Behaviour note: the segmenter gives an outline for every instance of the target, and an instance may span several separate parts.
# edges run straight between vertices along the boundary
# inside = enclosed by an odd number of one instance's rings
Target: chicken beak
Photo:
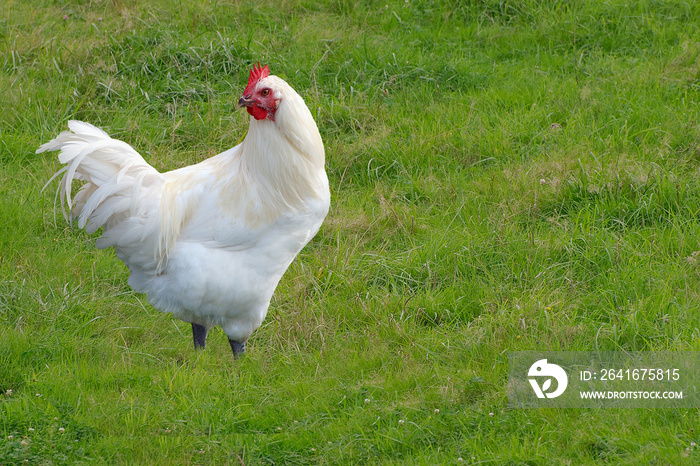
[[[250,107],[254,105],[255,102],[252,98],[252,96],[248,96],[244,95],[239,99],[238,104],[238,108],[246,107]]]

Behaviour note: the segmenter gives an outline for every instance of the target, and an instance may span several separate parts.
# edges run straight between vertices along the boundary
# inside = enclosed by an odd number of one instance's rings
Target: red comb
[[[255,63],[251,69],[247,87],[246,89],[250,88],[255,83],[260,80],[270,75],[270,71],[267,64],[263,68],[258,61],[257,67]]]

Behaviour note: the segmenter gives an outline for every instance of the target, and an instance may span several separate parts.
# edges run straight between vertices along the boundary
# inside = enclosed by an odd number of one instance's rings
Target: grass
[[[698,409],[520,410],[507,407],[507,352],[522,350],[700,350],[700,46],[699,5],[689,1],[426,1],[138,2],[127,0],[81,2],[12,0],[0,6],[0,87],[4,90],[0,126],[0,464],[454,464],[641,464],[698,464]],[[213,331],[206,352],[194,353],[188,326],[155,310],[126,286],[128,271],[112,252],[95,250],[94,240],[54,215],[52,189],[40,189],[59,165],[53,157],[33,152],[75,118],[89,121],[133,145],[156,169],[167,170],[200,161],[240,142],[248,117],[235,106],[251,64],[259,59],[299,91],[316,117],[326,146],[333,205],[325,226],[283,277],[263,326],[252,336],[247,357],[234,362],[222,331]]]

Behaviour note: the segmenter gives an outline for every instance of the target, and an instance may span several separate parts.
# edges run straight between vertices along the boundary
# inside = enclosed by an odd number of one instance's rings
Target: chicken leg
[[[195,350],[200,349],[205,349],[207,335],[210,327],[203,326],[198,324],[192,323],[193,338]],[[236,341],[229,339],[229,342],[233,352],[234,358],[237,358],[243,355],[245,351],[245,342]]]
[[[198,324],[192,323],[193,338],[195,350],[200,349],[205,349],[206,345],[206,340],[209,328]]]
[[[245,342],[240,342],[229,339],[229,342],[233,352],[234,358],[237,358],[243,355],[245,351]]]

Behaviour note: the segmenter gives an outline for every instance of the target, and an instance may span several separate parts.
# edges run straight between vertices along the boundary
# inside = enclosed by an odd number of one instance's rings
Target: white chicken
[[[63,174],[59,189],[61,198],[80,227],[91,233],[104,228],[96,246],[101,249],[113,246],[117,255],[130,269],[129,284],[133,290],[144,293],[153,307],[192,324],[194,348],[204,348],[208,331],[219,324],[226,334],[235,357],[244,353],[246,341],[264,320],[274,291],[286,269],[304,246],[315,236],[329,210],[330,196],[323,143],[314,119],[303,100],[286,82],[258,64],[251,69],[249,81],[237,106],[246,108],[251,117],[248,133],[241,144],[198,164],[163,173],[153,168],[127,143],[110,138],[105,132],[87,123],[70,120],[69,129],[39,148],[37,152],[60,151],[59,161],[65,165],[52,179]],[[70,198],[73,179],[86,182],[74,198]]]

